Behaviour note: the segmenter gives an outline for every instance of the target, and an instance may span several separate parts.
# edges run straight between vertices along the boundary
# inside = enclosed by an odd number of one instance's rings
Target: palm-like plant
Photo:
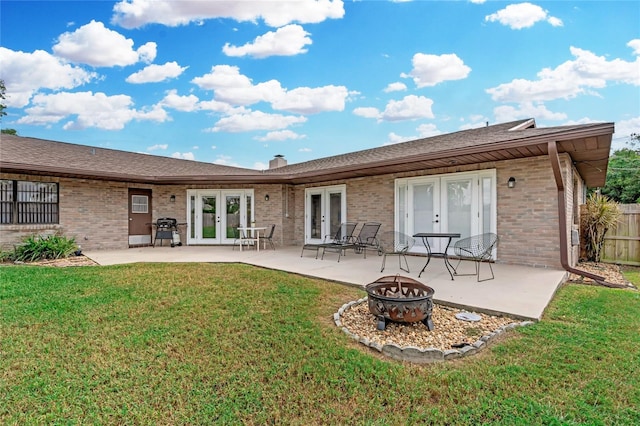
[[[581,217],[582,232],[585,237],[586,246],[585,247],[587,258],[590,261],[600,262],[602,249],[606,232],[611,228],[616,228],[621,212],[618,203],[599,193],[595,192],[590,195],[587,200],[585,209]]]

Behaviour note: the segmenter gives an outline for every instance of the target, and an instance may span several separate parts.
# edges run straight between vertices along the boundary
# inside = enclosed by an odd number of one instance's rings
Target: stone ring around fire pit
[[[382,277],[366,286],[365,289],[368,294],[368,304],[370,312],[378,319],[377,330],[385,330],[388,321],[411,323],[421,321],[431,332],[434,328],[431,316],[433,305],[432,297],[434,293],[433,289],[411,278],[396,275]]]

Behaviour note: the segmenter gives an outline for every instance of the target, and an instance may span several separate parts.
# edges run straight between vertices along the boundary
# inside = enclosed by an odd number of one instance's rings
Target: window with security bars
[[[57,183],[7,180],[0,180],[0,224],[55,224],[59,223],[59,196]]]

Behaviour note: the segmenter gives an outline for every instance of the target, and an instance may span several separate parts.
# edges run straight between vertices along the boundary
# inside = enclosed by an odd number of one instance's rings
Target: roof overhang
[[[551,140],[558,142],[559,153],[567,153],[588,187],[604,186],[605,182],[614,124],[608,123],[596,128],[591,128],[586,131],[563,132],[557,135],[541,135],[487,145],[477,146],[453,150],[444,150],[434,154],[415,155],[410,157],[398,158],[391,161],[370,162],[366,164],[354,165],[297,174],[287,178],[294,184],[325,181],[328,177],[338,179],[360,177],[391,173],[398,173],[429,169],[466,165],[548,155],[547,143]]]
[[[518,137],[519,130],[514,130],[514,138],[505,141],[408,156],[401,156],[390,159],[366,162],[356,162],[345,165],[330,167],[322,167],[311,171],[287,172],[285,167],[281,172],[277,169],[261,173],[196,175],[159,174],[154,176],[117,173],[65,167],[39,166],[27,163],[7,162],[0,160],[0,171],[37,175],[163,185],[190,184],[240,184],[244,183],[263,184],[296,184],[317,183],[332,180],[345,179],[467,165],[549,155],[547,145],[549,141],[557,142],[558,152],[568,154],[589,188],[603,186],[605,182],[612,136],[614,129],[613,123],[604,123],[570,130],[562,129],[545,134],[544,129],[522,130],[522,136]]]

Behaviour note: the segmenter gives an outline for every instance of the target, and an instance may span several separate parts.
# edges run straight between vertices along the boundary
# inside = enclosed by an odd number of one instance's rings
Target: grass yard
[[[388,361],[356,344],[333,325],[332,314],[345,302],[361,297],[365,292],[331,283],[243,265],[191,264],[142,264],[107,267],[60,268],[21,266],[0,267],[0,424],[359,424],[493,424],[516,425],[545,424],[640,424],[640,292],[573,284],[562,288],[540,323],[510,332],[509,337],[468,359],[423,366]]]

